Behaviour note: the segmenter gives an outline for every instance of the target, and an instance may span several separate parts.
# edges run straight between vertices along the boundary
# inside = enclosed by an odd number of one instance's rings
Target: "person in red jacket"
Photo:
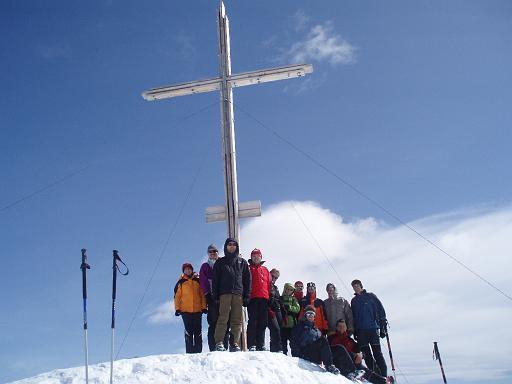
[[[304,295],[303,293],[304,285],[302,281],[296,281],[294,284],[295,289],[294,294],[295,298],[300,302]]]
[[[350,336],[348,330],[345,320],[339,319],[336,324],[336,332],[328,337],[330,347],[332,352],[334,364],[340,371],[343,375],[351,379],[363,379],[375,384],[386,384],[395,383],[392,376],[385,377],[381,376],[365,367],[362,363],[363,357],[357,342]]]
[[[268,321],[268,317],[269,301],[271,289],[271,279],[269,271],[263,264],[261,251],[255,248],[251,253],[251,257],[248,262],[252,280],[250,300],[248,306],[247,344],[250,351],[260,351],[265,350],[264,343],[266,329]]]

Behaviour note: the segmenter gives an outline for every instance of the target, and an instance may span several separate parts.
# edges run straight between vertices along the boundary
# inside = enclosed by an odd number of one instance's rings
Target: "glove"
[[[181,311],[180,310],[176,310],[175,315],[176,316],[180,316],[181,315]]]
[[[207,309],[203,309],[202,312],[202,314],[207,314],[208,312],[208,310]]]
[[[206,294],[205,296],[207,303],[211,303],[212,301],[212,297],[211,293]]]
[[[381,328],[380,331],[380,338],[386,338],[387,332],[388,331],[384,328]]]
[[[246,298],[244,298],[243,301],[243,307],[247,307],[249,303],[250,299]]]
[[[268,310],[268,314],[270,318],[270,319],[274,319],[276,317],[276,313],[273,310],[269,309]]]

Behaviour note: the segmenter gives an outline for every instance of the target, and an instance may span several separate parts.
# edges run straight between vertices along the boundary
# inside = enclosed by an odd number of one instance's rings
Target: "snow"
[[[147,383],[171,383],[175,384],[188,383],[257,384],[261,383],[270,384],[295,384],[300,383],[344,384],[353,383],[342,376],[336,376],[327,372],[319,366],[304,360],[287,356],[281,353],[261,352],[211,352],[199,354],[188,354],[158,355],[114,361],[114,383],[132,384]],[[10,384],[85,384],[85,367],[79,367],[66,369],[59,369],[33,377],[13,382]],[[109,383],[110,375],[110,362],[89,366],[89,383],[94,384]]]

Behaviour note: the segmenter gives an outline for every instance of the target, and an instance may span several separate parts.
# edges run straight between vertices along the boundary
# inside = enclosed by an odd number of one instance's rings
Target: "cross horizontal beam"
[[[313,72],[313,66],[309,64],[302,64],[273,68],[235,74],[228,77],[228,82],[233,88],[238,87],[292,78],[301,77]],[[219,77],[178,84],[156,88],[143,92],[142,96],[146,100],[150,101],[206,92],[220,90],[220,83],[222,79]]]

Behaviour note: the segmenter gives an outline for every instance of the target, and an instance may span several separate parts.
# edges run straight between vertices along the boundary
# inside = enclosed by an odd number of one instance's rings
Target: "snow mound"
[[[240,352],[236,353],[222,352],[191,354],[157,355],[116,361],[114,365],[114,382],[126,384],[152,383],[179,384],[184,383],[261,384],[295,384],[299,383],[348,384],[352,382],[342,376],[336,376],[327,372],[317,365],[301,359],[287,356],[280,353],[262,352]],[[84,366],[66,369],[59,369],[33,377],[13,382],[10,384],[85,384],[85,371]],[[89,384],[108,384],[110,377],[110,362],[89,366]]]

